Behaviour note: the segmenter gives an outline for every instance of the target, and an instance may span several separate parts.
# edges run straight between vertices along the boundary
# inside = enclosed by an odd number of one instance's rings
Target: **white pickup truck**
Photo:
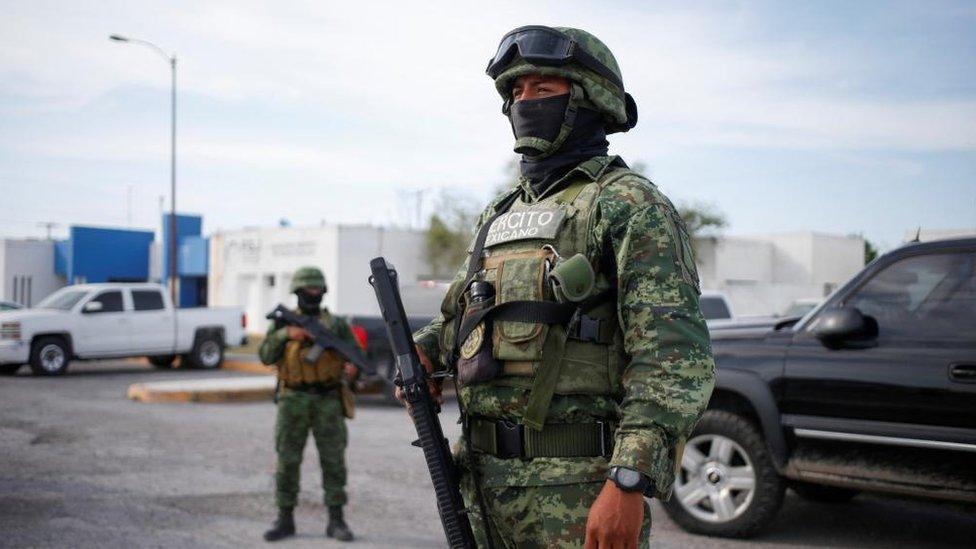
[[[0,313],[0,374],[14,374],[23,364],[29,364],[35,375],[58,375],[64,373],[71,359],[92,359],[146,356],[153,365],[162,368],[171,367],[177,355],[182,355],[182,364],[195,368],[219,368],[222,362],[225,346],[246,343],[246,318],[242,310],[231,308],[208,308],[174,309],[167,293],[161,285],[145,283],[100,283],[68,286],[52,294],[32,308]]]

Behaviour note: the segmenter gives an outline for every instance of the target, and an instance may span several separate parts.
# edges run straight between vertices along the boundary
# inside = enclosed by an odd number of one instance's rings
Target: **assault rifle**
[[[476,545],[470,524],[459,489],[459,473],[451,455],[448,442],[443,433],[438,417],[440,408],[431,396],[427,382],[427,373],[417,354],[399,292],[396,270],[380,256],[370,262],[371,274],[369,281],[375,292],[387,331],[401,382],[400,384],[419,438],[414,444],[422,448],[434,489],[440,518],[449,544],[452,549],[474,549]]]
[[[265,317],[285,325],[301,327],[313,337],[313,345],[304,356],[304,360],[311,364],[315,363],[326,349],[333,349],[359,368],[362,373],[371,371],[372,367],[357,345],[352,344],[337,337],[323,326],[316,317],[296,313],[280,304]]]

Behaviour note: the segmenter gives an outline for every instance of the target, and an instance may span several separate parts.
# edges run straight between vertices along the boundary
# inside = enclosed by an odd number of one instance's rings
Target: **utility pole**
[[[37,225],[46,229],[46,240],[52,240],[52,229],[56,227],[60,226],[60,224],[56,222],[52,222],[39,222]]]

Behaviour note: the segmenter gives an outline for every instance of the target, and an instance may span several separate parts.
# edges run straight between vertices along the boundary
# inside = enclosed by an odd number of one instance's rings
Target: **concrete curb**
[[[225,370],[264,375],[275,375],[276,369],[265,365],[257,361],[232,358],[225,358],[223,363],[221,369]]]
[[[242,378],[227,378],[153,382],[132,384],[127,391],[127,398],[138,402],[151,403],[216,403],[270,401],[274,394],[276,379],[268,375]]]

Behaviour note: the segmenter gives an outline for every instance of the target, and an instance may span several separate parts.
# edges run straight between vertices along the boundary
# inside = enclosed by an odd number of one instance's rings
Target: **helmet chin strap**
[[[581,86],[573,82],[570,89],[570,97],[560,130],[555,139],[551,142],[537,137],[524,137],[516,139],[515,148],[528,147],[541,151],[539,155],[524,155],[527,159],[536,160],[541,160],[550,156],[560,149],[570,135],[575,124],[580,102],[585,98],[585,93]],[[512,104],[507,100],[502,110],[507,114]],[[509,116],[514,135],[514,124]]]

